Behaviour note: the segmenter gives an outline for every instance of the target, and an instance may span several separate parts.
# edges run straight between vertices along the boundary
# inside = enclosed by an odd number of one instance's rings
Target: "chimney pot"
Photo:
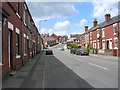
[[[111,15],[109,14],[105,14],[105,21],[108,22],[110,21]]]
[[[98,22],[97,23],[97,19],[94,19],[93,24],[94,27],[97,26]]]
[[[85,31],[89,30],[88,29],[88,26],[85,26]]]

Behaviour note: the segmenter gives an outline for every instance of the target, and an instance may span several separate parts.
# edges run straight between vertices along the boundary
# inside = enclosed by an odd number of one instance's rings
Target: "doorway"
[[[12,30],[9,30],[8,40],[8,44],[9,54],[9,68],[13,70],[12,57]]]

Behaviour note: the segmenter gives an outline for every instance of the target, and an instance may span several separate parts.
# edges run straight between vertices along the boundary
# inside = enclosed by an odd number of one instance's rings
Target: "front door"
[[[13,70],[12,59],[12,32],[13,31],[9,30],[8,43],[9,55],[9,68]]]

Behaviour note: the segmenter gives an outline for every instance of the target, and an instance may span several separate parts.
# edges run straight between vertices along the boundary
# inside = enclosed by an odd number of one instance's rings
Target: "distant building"
[[[56,43],[59,43],[59,37],[53,33],[50,37],[54,38],[56,41]]]
[[[51,37],[42,37],[44,46],[45,48],[48,47],[52,46],[57,44],[56,41],[57,40]]]

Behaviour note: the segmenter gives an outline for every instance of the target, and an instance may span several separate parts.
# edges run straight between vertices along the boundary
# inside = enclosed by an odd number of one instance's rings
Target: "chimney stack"
[[[93,25],[95,27],[96,27],[98,23],[96,18],[95,20],[94,18]]]
[[[109,14],[105,14],[105,19],[106,23],[110,21],[111,15]]]
[[[85,26],[85,33],[88,29],[88,26]]]

